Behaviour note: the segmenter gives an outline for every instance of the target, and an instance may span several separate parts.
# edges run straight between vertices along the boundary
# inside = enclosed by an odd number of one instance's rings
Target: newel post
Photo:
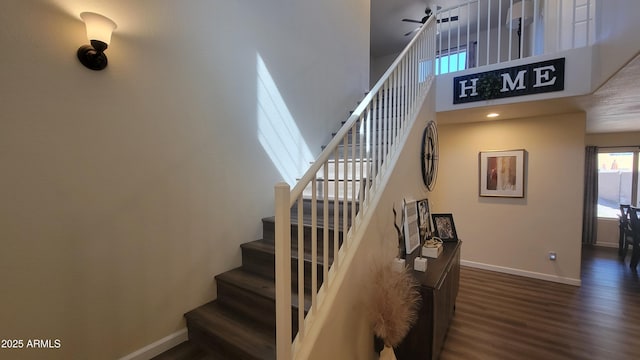
[[[276,356],[278,360],[290,360],[292,355],[292,350],[291,341],[292,337],[291,304],[291,237],[290,214],[290,186],[286,183],[282,182],[275,185],[275,247],[276,257],[275,270],[276,292]]]

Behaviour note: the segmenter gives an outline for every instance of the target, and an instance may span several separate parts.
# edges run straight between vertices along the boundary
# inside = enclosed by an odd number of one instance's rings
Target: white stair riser
[[[346,163],[342,160],[337,162],[331,161],[327,163],[328,175],[328,180],[358,180],[364,177],[368,174],[369,162],[365,160],[365,162],[356,159],[354,160],[347,160]],[[324,179],[324,169],[317,172],[317,178]],[[355,173],[353,168],[355,164]],[[345,164],[347,168],[345,170]]]
[[[344,200],[354,200],[353,191],[355,186],[355,199],[357,200],[359,196],[359,192],[361,187],[361,181],[346,181],[347,189],[347,193],[345,197],[345,181],[338,181],[338,196],[336,197],[335,185],[336,181],[328,181],[328,191],[326,195],[329,200],[333,200],[337,199]],[[320,180],[317,184],[316,195],[317,199],[321,200],[325,198],[324,189],[324,182]],[[311,198],[313,193],[311,184],[306,187],[303,193],[303,198]]]

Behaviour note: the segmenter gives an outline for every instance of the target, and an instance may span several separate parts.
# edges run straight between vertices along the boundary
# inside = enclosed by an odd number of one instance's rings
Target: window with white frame
[[[616,219],[620,213],[620,205],[625,204],[636,206],[640,206],[638,195],[640,188],[638,181],[638,169],[640,165],[640,150],[637,148],[601,148],[598,153],[598,217]]]
[[[467,52],[465,48],[464,48],[442,52],[437,56],[436,61],[436,75],[459,71],[467,68]]]

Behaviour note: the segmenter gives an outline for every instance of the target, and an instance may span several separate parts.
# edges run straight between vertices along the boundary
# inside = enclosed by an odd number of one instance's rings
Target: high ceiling
[[[427,6],[425,0],[371,0],[371,54],[373,58],[400,52],[412,37],[403,35],[416,28],[416,24],[402,22],[402,18],[420,19],[424,16],[424,12]]]
[[[407,43],[411,40],[411,36],[405,36],[405,34],[417,28],[419,24],[401,21],[405,18],[419,20],[425,16],[425,10],[428,8],[434,12],[438,9],[445,10],[453,7],[461,3],[466,3],[467,0],[371,0],[371,53],[373,57],[377,57],[396,53],[402,50]],[[499,10],[502,9],[502,17],[504,17],[511,0],[500,0],[502,3],[501,7],[497,6],[494,0],[491,10],[491,15],[493,19],[497,19]],[[462,27],[470,21],[461,14],[459,22]],[[473,30],[476,25],[476,20],[473,15],[470,24]],[[475,7],[469,6],[472,13]],[[486,26],[486,23],[481,23],[481,26]]]
[[[631,61],[593,94],[577,98],[550,101],[542,108],[539,103],[518,104],[516,112],[513,105],[503,106],[501,119],[536,116],[547,114],[575,111],[585,111],[587,115],[587,133],[640,131],[640,92],[637,84],[640,84],[640,55],[636,55]],[[403,35],[416,28],[419,24],[403,22],[403,18],[420,20],[424,15],[424,11],[428,7],[434,10],[439,6],[444,10],[461,2],[458,0],[371,0],[371,54],[372,58],[399,53],[412,37]],[[483,114],[487,109],[476,108],[467,110],[453,111],[439,114],[439,120],[454,122],[461,118],[478,118],[475,113]],[[503,9],[508,8],[509,0],[504,0]],[[460,18],[461,22],[467,21]]]

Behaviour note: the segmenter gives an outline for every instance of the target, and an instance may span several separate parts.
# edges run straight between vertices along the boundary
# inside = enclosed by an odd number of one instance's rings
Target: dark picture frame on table
[[[441,214],[432,214],[432,218],[434,227],[434,235],[439,238],[444,242],[453,242],[458,241],[458,238],[452,214],[450,213],[445,213]]]
[[[517,150],[497,151],[484,151],[479,153],[479,196],[484,197],[501,197],[524,198],[526,150],[522,149]]]
[[[420,232],[421,238],[425,239],[431,236],[432,234],[431,213],[428,199],[417,200],[418,216]]]

